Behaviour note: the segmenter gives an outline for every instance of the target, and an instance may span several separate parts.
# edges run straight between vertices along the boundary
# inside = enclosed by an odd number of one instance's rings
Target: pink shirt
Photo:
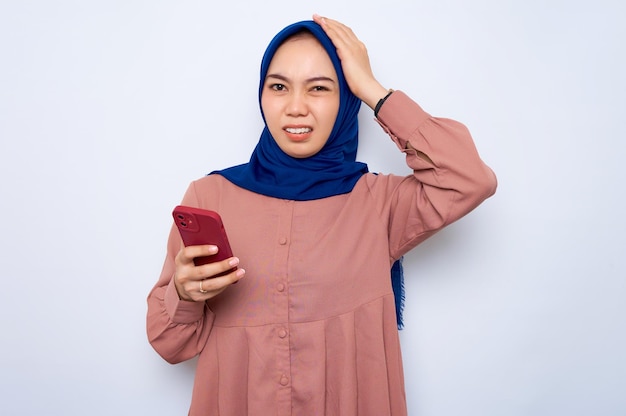
[[[189,415],[283,415],[406,416],[403,370],[390,277],[391,264],[412,248],[448,224],[462,217],[495,192],[496,180],[492,171],[481,161],[467,129],[459,122],[431,117],[402,92],[395,91],[381,108],[377,119],[402,151],[408,141],[435,164],[417,156],[415,150],[406,150],[407,162],[415,174],[407,176],[365,174],[350,193],[312,201],[283,200],[256,194],[236,186],[217,174],[192,182],[181,204],[216,210],[221,214],[234,252],[247,274],[241,281],[204,304],[179,300],[173,281],[174,259],[182,244],[176,230],[172,228],[162,275],[148,297],[147,331],[152,346],[166,361],[177,363],[199,355]]]

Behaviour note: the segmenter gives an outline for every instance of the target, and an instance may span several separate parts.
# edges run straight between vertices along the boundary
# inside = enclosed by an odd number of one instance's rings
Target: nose
[[[308,106],[306,98],[301,92],[295,92],[289,95],[289,99],[287,103],[286,110],[286,114],[293,117],[304,116],[308,114]]]

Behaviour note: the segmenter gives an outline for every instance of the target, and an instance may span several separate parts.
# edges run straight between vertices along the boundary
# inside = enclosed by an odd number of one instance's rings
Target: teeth
[[[307,133],[311,131],[311,128],[308,128],[305,127],[301,128],[286,128],[285,130],[290,133],[295,134],[300,134]]]

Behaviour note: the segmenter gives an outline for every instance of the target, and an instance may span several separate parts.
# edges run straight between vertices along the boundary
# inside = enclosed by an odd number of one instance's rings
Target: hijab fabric
[[[276,198],[299,201],[315,200],[351,192],[356,183],[362,175],[368,172],[368,165],[356,161],[358,142],[358,113],[362,102],[351,91],[346,81],[336,49],[332,42],[321,27],[313,21],[302,21],[287,26],[274,37],[265,51],[260,67],[259,103],[264,122],[266,122],[261,105],[261,99],[269,66],[274,55],[279,47],[291,36],[306,31],[310,32],[320,43],[326,51],[335,69],[338,79],[340,95],[340,104],[336,120],[327,142],[317,154],[306,158],[294,158],[283,152],[273,138],[266,124],[263,129],[258,143],[248,163],[213,172],[221,175],[237,186],[259,194]],[[392,284],[396,300],[396,312],[399,329],[402,325],[401,315],[404,297],[402,270],[399,260],[392,269]]]
[[[307,158],[295,158],[284,153],[276,143],[266,124],[263,129],[260,139],[248,163],[217,172],[238,186],[260,194],[277,198],[301,201],[318,199],[350,192],[360,177],[368,171],[367,165],[356,161],[358,142],[358,114],[361,102],[350,90],[345,79],[336,50],[330,39],[319,25],[312,21],[302,21],[288,26],[276,35],[266,50],[261,63],[259,93],[259,105],[270,63],[277,49],[291,36],[304,31],[312,33],[328,53],[338,77],[340,94],[340,103],[336,121],[325,146],[316,154]]]

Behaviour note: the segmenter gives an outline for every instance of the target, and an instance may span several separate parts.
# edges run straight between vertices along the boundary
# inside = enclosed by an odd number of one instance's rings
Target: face
[[[304,158],[312,156],[319,152],[327,141],[335,123],[339,107],[339,86],[336,72],[329,57],[323,47],[312,35],[302,34],[289,39],[278,48],[269,65],[261,96],[261,104],[269,131],[280,148],[287,154],[296,158]]]

